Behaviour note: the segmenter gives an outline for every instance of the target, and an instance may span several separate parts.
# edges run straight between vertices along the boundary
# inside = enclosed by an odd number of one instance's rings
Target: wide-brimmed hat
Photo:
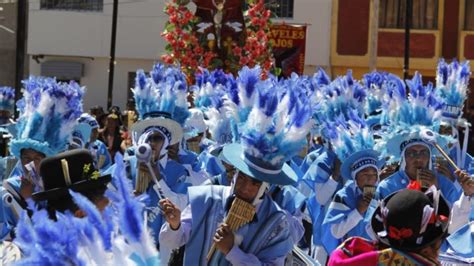
[[[77,192],[88,191],[94,189],[105,188],[107,183],[111,181],[111,175],[101,175],[94,167],[93,159],[88,150],[82,149],[77,149],[61,153],[55,156],[49,157],[43,160],[40,165],[40,175],[43,181],[44,191],[33,193],[32,198],[36,201],[59,199],[65,196],[69,195],[69,189]]]
[[[449,222],[450,209],[447,202],[438,190],[432,189],[428,190],[426,194],[416,190],[405,189],[388,195],[380,204],[373,214],[371,221],[371,226],[378,240],[387,245],[393,248],[405,251],[414,251],[429,245],[446,234]]]
[[[235,143],[223,146],[223,154],[227,161],[240,171],[253,178],[263,182],[280,185],[287,185],[294,184],[298,179],[297,175],[294,171],[288,164],[284,163],[277,165],[273,165],[263,160],[245,153],[241,144]]]
[[[183,130],[180,124],[170,118],[170,114],[163,112],[155,112],[144,115],[145,118],[134,123],[131,129],[132,139],[136,142],[140,136],[146,132],[151,130],[155,130],[161,132],[168,140],[170,145],[175,144],[182,140],[183,134]]]

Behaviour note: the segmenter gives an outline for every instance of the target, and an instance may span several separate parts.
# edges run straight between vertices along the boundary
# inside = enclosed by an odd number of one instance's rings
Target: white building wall
[[[28,55],[46,55],[41,61],[55,60],[80,62],[84,64],[84,76],[80,79],[81,84],[89,88],[84,100],[86,110],[95,105],[107,106],[108,60],[110,43],[112,12],[112,0],[104,0],[103,12],[86,12],[64,11],[40,10],[39,1],[30,1],[29,9],[28,40]],[[127,100],[128,80],[128,73],[133,72],[140,68],[150,70],[153,64],[164,51],[165,43],[160,34],[167,19],[163,12],[164,0],[121,0],[119,4],[119,13],[117,30],[116,55],[116,65],[114,79],[114,85],[113,104],[124,108]],[[315,66],[329,67],[330,41],[331,0],[295,0],[294,7],[294,18],[285,20],[289,23],[307,23],[306,62],[305,73],[310,74],[314,73]],[[34,75],[40,75],[40,64],[30,59],[30,73]]]
[[[292,19],[275,19],[273,23],[277,23],[283,21],[287,23],[307,24],[306,48],[305,57],[305,74],[313,74],[315,67],[320,66],[325,68],[329,67],[330,48],[331,16],[332,0],[294,0],[294,10]]]

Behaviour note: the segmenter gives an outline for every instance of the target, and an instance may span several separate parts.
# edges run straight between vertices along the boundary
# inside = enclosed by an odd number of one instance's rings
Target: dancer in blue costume
[[[223,145],[237,140],[239,136],[237,130],[237,120],[233,116],[232,111],[237,112],[240,100],[238,93],[238,87],[245,87],[250,86],[249,91],[253,92],[256,84],[248,84],[249,78],[242,80],[240,73],[237,80],[230,74],[226,74],[221,70],[215,70],[211,72],[205,69],[200,74],[196,75],[196,84],[192,88],[195,107],[203,112],[207,129],[201,141],[202,150],[198,157],[202,167],[211,178],[205,182],[215,184],[230,185],[226,172],[226,163],[221,161],[221,153]]]
[[[10,131],[14,125],[11,116],[14,111],[15,96],[15,92],[13,88],[9,87],[0,87],[0,156],[3,156],[0,159],[0,180],[2,181],[8,177],[13,168],[13,167],[17,160],[14,156],[8,154],[8,143],[11,138],[14,132],[10,132]]]
[[[474,161],[471,155],[467,153],[470,123],[466,119],[462,118],[463,114],[464,104],[467,98],[469,81],[471,73],[468,60],[459,64],[455,59],[450,65],[441,59],[438,64],[436,83],[436,95],[441,99],[443,103],[441,121],[440,133],[451,136],[455,139],[455,143],[449,147],[449,154],[458,167],[467,171],[471,174],[474,174]],[[444,159],[435,161],[435,169],[445,176],[449,177],[455,184],[458,190],[462,189],[459,183],[455,179],[454,169],[447,164]],[[461,139],[460,133],[463,128],[464,139]]]
[[[99,125],[94,117],[84,112],[78,120],[79,124],[78,127],[81,127],[82,124],[86,124],[90,127],[90,132],[82,132],[81,134],[90,136],[86,140],[85,138],[83,148],[88,149],[92,155],[96,166],[101,172],[105,172],[112,164],[111,156],[110,155],[105,144],[102,141],[98,140],[98,133]]]
[[[167,221],[163,226],[159,241],[173,249],[185,245],[184,265],[245,265],[283,265],[285,257],[291,250],[294,243],[292,239],[286,213],[265,193],[270,183],[284,185],[296,182],[296,174],[285,162],[300,151],[305,144],[306,136],[309,126],[309,113],[308,106],[298,102],[290,104],[287,97],[280,101],[274,90],[261,90],[249,106],[254,106],[245,125],[241,139],[243,144],[230,144],[225,146],[223,152],[226,159],[237,169],[232,187],[217,186],[204,186],[189,189],[190,204],[183,212],[168,199],[160,202]],[[256,213],[251,222],[243,226],[235,232],[230,231],[229,225],[221,224],[227,214],[230,205],[236,197],[255,206]],[[206,258],[214,241],[217,249],[208,262]]]
[[[335,125],[350,118],[350,112],[356,112],[359,117],[363,117],[366,98],[366,92],[360,83],[353,79],[352,74],[349,70],[345,76],[338,77],[326,86],[320,88],[318,104],[314,112],[313,117],[317,122],[316,132],[320,135],[323,146],[320,150],[321,152],[318,157],[314,156],[315,160],[308,167],[306,162],[302,164],[302,170],[306,166],[308,169],[302,179],[303,183],[307,184],[314,192],[308,196],[308,208],[312,223],[313,244],[315,245],[314,254],[318,261],[324,264],[327,257],[327,254],[323,248],[321,226],[330,202],[335,193],[342,188],[347,179],[340,176],[340,163],[332,146],[331,139],[334,135],[334,125]]]
[[[19,161],[10,178],[4,180],[0,193],[2,199],[0,209],[2,213],[0,223],[2,233],[1,238],[7,237],[11,229],[16,226],[21,210],[27,208],[26,199],[30,198],[32,193],[44,190],[39,174],[39,164],[45,158],[66,150],[72,136],[72,130],[77,123],[77,119],[82,113],[82,97],[85,90],[76,83],[59,83],[53,78],[31,77],[23,82],[24,86],[23,97],[18,104],[20,116],[16,125],[17,129],[16,137],[10,142],[10,151]],[[11,201],[4,200],[11,199]]]
[[[388,93],[391,98],[384,106],[383,116],[387,119],[388,125],[378,145],[383,148],[383,158],[389,158],[389,162],[400,161],[400,169],[395,173],[382,181],[377,188],[376,197],[381,200],[395,191],[415,186],[429,187],[433,185],[440,190],[449,203],[453,204],[460,196],[460,192],[456,190],[453,183],[446,177],[441,175],[433,170],[431,158],[437,150],[425,141],[423,136],[427,133],[432,134],[438,144],[445,147],[448,142],[446,138],[436,133],[439,127],[442,104],[436,99],[431,84],[423,86],[421,76],[417,72],[413,79],[407,81],[410,91],[407,99],[405,87],[401,84],[392,88]]]
[[[147,220],[150,231],[157,245],[162,244],[158,242],[160,229],[163,223],[162,214],[159,207],[159,200],[164,197],[170,199],[183,208],[188,204],[187,189],[191,184],[188,170],[179,162],[170,158],[168,149],[179,144],[183,137],[183,129],[179,122],[184,122],[189,115],[186,98],[187,92],[186,80],[183,73],[177,68],[156,64],[148,76],[141,70],[137,71],[136,85],[133,92],[139,116],[139,120],[131,128],[132,139],[136,155],[124,158],[128,175],[134,185],[136,195],[145,194],[141,199],[146,205]],[[163,262],[168,262],[171,250],[160,247],[160,257]],[[157,177],[155,182],[153,176]]]
[[[331,143],[333,143],[335,152],[342,163],[341,168],[341,175],[344,179],[348,179],[343,188],[337,192],[329,207],[321,227],[321,241],[326,250],[327,254],[331,254],[334,249],[348,237],[358,236],[367,238],[369,236],[366,229],[376,205],[376,201],[373,199],[376,186],[379,179],[379,172],[385,161],[378,160],[380,153],[374,150],[375,143],[372,132],[364,120],[357,116],[357,112],[353,112],[353,114],[349,121],[339,124],[336,129],[336,135],[331,139]]]

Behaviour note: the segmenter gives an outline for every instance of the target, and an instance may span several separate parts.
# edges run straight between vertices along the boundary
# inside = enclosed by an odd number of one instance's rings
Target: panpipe
[[[233,201],[230,209],[228,214],[224,220],[224,223],[228,225],[233,233],[239,229],[239,228],[253,220],[253,218],[256,212],[256,208],[251,204],[245,201],[235,197]],[[214,253],[216,248],[216,244],[214,242],[207,256],[207,260],[210,261]]]
[[[135,193],[140,194],[144,193],[148,187],[152,179],[151,175],[146,171],[142,171],[139,167],[137,167],[136,176],[135,189]]]

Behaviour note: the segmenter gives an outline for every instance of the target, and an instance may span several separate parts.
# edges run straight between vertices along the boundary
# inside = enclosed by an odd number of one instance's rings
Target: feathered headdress
[[[238,169],[248,175],[265,182],[276,184],[289,184],[296,181],[296,175],[285,162],[300,152],[306,143],[306,136],[310,129],[311,107],[306,97],[299,97],[298,92],[290,89],[285,93],[281,94],[281,89],[276,81],[266,81],[258,82],[256,94],[251,102],[249,97],[246,105],[251,107],[247,120],[241,129],[241,144],[232,144],[224,147],[224,157]]]
[[[379,158],[380,153],[375,150],[375,142],[373,134],[363,118],[359,117],[356,110],[349,110],[349,120],[339,124],[335,128],[335,134],[332,135],[331,142],[335,152],[339,159],[342,163],[341,168],[341,176],[346,179],[354,178],[358,172],[368,167],[373,167],[379,171],[383,163]]]
[[[388,125],[384,130],[386,134],[384,133],[381,141],[377,145],[383,153],[382,155],[390,158],[389,162],[399,161],[403,151],[407,146],[416,143],[421,143],[427,145],[419,134],[427,129],[438,133],[441,114],[442,103],[436,98],[432,83],[430,83],[424,87],[420,73],[415,73],[413,80],[406,80],[410,91],[407,98],[403,96],[404,90],[401,86],[397,85],[388,91],[389,99],[383,106],[384,117],[387,121]],[[438,143],[446,143],[448,139],[438,135]]]
[[[155,64],[148,77],[143,70],[138,70],[136,78],[135,86],[132,90],[136,104],[136,108],[139,114],[139,121],[135,123],[132,129],[133,139],[135,143],[138,137],[142,135],[144,131],[153,126],[167,137],[170,144],[174,144],[180,141],[183,133],[182,130],[186,120],[191,115],[188,109],[187,94],[187,85],[185,75],[181,72],[179,68],[165,66],[161,64]]]
[[[14,110],[15,100],[15,91],[13,88],[9,87],[0,87],[0,110],[2,110],[9,111],[11,114]]]
[[[84,89],[74,82],[66,83],[57,82],[53,78],[31,77],[27,80],[23,81],[24,86],[23,97],[18,103],[18,108],[20,112],[20,116],[17,125],[18,132],[16,138],[11,141],[10,148],[12,154],[18,158],[22,149],[32,149],[49,156],[53,155],[65,150],[70,141],[72,132],[77,122],[77,118],[82,114],[82,98],[84,93]]]
[[[462,117],[464,104],[468,94],[468,85],[471,73],[468,60],[462,63],[458,63],[455,59],[451,64],[447,64],[443,59],[440,59],[437,70],[436,85],[436,95],[443,101],[443,110],[442,115],[443,119],[456,124],[461,117]]]
[[[382,104],[383,98],[386,94],[386,89],[384,85],[386,78],[388,74],[384,72],[373,71],[372,73],[366,74],[363,77],[363,83],[365,86],[368,93],[366,107],[366,115],[369,116],[376,115],[380,113],[382,108]]]
[[[210,72],[206,69],[201,69],[201,73],[196,76],[196,85],[192,86],[191,89],[193,91],[194,105],[204,111],[208,107],[212,105],[216,101],[220,100],[229,90],[234,90],[237,85],[234,77],[230,74],[225,74],[221,69]]]
[[[70,213],[56,213],[57,221],[50,220],[46,210],[37,210],[32,204],[30,209],[34,210],[31,223],[25,211],[22,215],[16,231],[17,237],[15,241],[21,248],[24,254],[23,258],[15,265],[149,265],[159,265],[158,253],[155,248],[153,241],[144,224],[142,212],[143,206],[133,196],[131,187],[125,176],[125,170],[121,158],[117,158],[118,165],[114,173],[118,188],[117,192],[108,190],[106,194],[111,202],[102,213],[86,198],[80,194],[72,191],[70,193],[78,207],[87,214],[85,218],[76,218]]]
[[[189,115],[187,97],[187,85],[185,75],[181,72],[179,68],[166,66],[161,64],[155,64],[149,76],[146,75],[143,70],[138,70],[137,73],[135,87],[132,91],[133,92],[137,110],[139,114],[139,119],[144,119],[153,114],[159,112],[169,114],[170,117],[181,125],[184,125],[185,120]]]
[[[224,100],[227,105],[231,104],[228,95],[237,91],[237,82],[231,74],[226,74],[221,70],[215,70],[210,72],[206,69],[202,69],[200,74],[196,76],[197,84],[192,87],[194,95],[194,105],[204,113],[206,125],[211,135],[210,137],[219,144],[229,143],[233,141],[230,119],[230,111],[227,111],[228,107],[224,107]],[[237,114],[237,105],[233,103],[234,111]]]
[[[326,138],[330,138],[331,130],[326,126],[332,123],[337,123],[345,121],[350,118],[350,112],[356,110],[359,117],[363,117],[365,112],[365,106],[367,94],[362,85],[353,79],[351,70],[346,75],[341,77],[338,77],[328,85],[320,88],[320,103],[315,110],[313,117],[319,126],[319,134]]]
[[[253,68],[244,67],[238,72],[238,76],[236,80],[237,86],[229,88],[230,89],[228,93],[230,99],[238,108],[238,121],[242,123],[246,121],[255,101],[256,95],[256,86],[260,79],[261,74],[262,70],[258,65]]]

